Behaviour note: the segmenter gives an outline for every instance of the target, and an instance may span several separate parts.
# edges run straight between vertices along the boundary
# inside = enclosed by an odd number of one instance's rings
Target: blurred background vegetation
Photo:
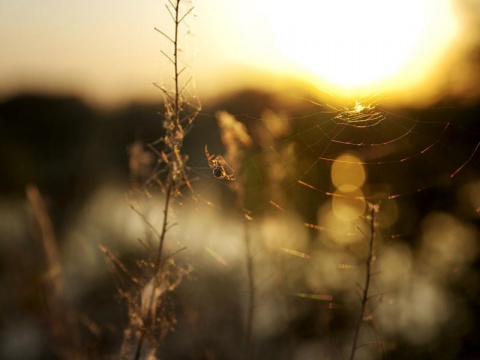
[[[66,293],[82,320],[78,326],[90,358],[110,357],[117,352],[127,320],[125,305],[119,297],[112,274],[98,245],[104,244],[130,267],[142,249],[137,240],[147,231],[124,197],[130,188],[129,153],[132,144],[153,141],[162,130],[158,120],[159,104],[133,104],[114,111],[97,110],[72,97],[21,95],[3,101],[0,107],[2,161],[1,165],[2,301],[2,354],[4,358],[39,359],[55,357],[55,347],[47,333],[49,317],[44,311],[46,262],[35,219],[25,195],[27,185],[36,184],[43,195],[57,235],[60,257],[66,279]],[[381,203],[378,222],[380,249],[377,261],[382,273],[372,294],[386,294],[374,316],[386,338],[388,358],[474,358],[478,357],[479,313],[478,208],[478,158],[468,141],[453,143],[448,144],[473,157],[459,174],[449,181],[441,181],[421,191]],[[322,192],[309,192],[308,188],[290,189],[286,209],[279,210],[269,203],[269,183],[265,178],[250,186],[253,197],[248,202],[255,215],[253,257],[257,266],[256,355],[261,358],[298,358],[335,357],[332,349],[341,349],[348,343],[351,325],[354,318],[356,278],[362,274],[357,259],[343,249],[346,243],[358,250],[359,231],[354,242],[329,235],[336,225],[328,221],[331,198]],[[241,222],[235,211],[235,200],[229,185],[212,177],[203,149],[206,143],[215,154],[223,149],[214,114],[218,108],[236,114],[254,134],[264,111],[287,111],[275,95],[246,89],[206,105],[185,144],[193,185],[198,192],[196,201],[188,200],[173,213],[178,225],[171,230],[172,249],[187,246],[180,256],[181,261],[193,266],[192,279],[184,281],[173,299],[179,323],[161,347],[161,355],[176,358],[235,358],[241,354],[246,297]],[[454,109],[453,116],[474,134],[478,134],[479,107]],[[291,118],[311,113],[312,105],[306,102],[304,108],[290,108]],[[326,226],[326,231],[306,228],[304,223]],[[315,300],[315,294],[331,295],[332,301]],[[258,155],[266,154],[257,141]],[[394,180],[408,184],[408,178]],[[377,357],[371,351],[362,356]],[[152,209],[158,220],[161,212]]]

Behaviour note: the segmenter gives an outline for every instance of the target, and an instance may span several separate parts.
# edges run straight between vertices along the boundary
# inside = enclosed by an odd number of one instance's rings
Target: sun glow
[[[319,83],[347,90],[357,90],[374,85],[382,85],[386,82],[403,83],[416,80],[425,74],[441,56],[454,34],[456,28],[455,21],[449,0],[321,0],[298,5],[289,1],[270,0],[266,1],[263,9],[272,40],[277,48],[289,61],[290,70],[296,67],[296,72],[304,71],[306,76],[317,77]]]
[[[355,102],[354,110],[359,113],[362,112],[365,108],[360,102],[356,101]]]

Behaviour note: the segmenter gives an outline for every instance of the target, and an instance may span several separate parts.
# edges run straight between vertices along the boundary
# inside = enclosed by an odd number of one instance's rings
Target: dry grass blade
[[[67,297],[65,290],[65,282],[60,261],[60,255],[53,225],[48,213],[43,197],[36,186],[31,185],[26,188],[26,194],[32,210],[35,219],[38,225],[40,233],[40,239],[43,249],[46,265],[46,275],[44,278],[44,289],[47,309],[46,310],[48,320],[58,353],[61,358],[77,360],[87,359],[83,350],[81,338],[79,331],[79,323],[77,315]]]
[[[112,264],[113,264],[125,274],[133,283],[138,284],[139,282],[138,280],[126,267],[113,253],[104,246],[100,244],[99,243],[99,247],[101,251],[102,251]]]

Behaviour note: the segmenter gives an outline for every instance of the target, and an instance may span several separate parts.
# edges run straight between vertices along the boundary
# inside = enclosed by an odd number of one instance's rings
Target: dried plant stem
[[[155,281],[158,281],[161,271],[162,261],[161,263],[163,253],[164,243],[166,237],[166,233],[168,229],[168,221],[169,207],[170,201],[172,194],[172,186],[168,184],[166,191],[165,205],[163,212],[163,220],[161,233],[159,235],[159,244],[157,257],[156,262],[156,270]],[[138,339],[134,360],[139,360],[141,355],[145,336],[146,324],[149,320],[146,318],[142,318],[142,327],[140,330],[140,335]],[[152,293],[152,299],[153,297],[153,291]]]
[[[136,360],[140,359],[141,354],[143,345],[144,337],[145,332],[143,328],[142,327],[141,331],[137,345],[137,347],[134,359]]]
[[[58,354],[61,358],[65,358],[79,360],[87,358],[82,350],[82,341],[79,332],[79,320],[77,315],[67,298],[65,291],[65,281],[60,261],[60,253],[57,244],[54,228],[46,207],[44,200],[40,192],[36,186],[31,185],[26,188],[26,195],[32,209],[33,214],[40,230],[40,238],[43,248],[46,261],[46,274],[44,282],[45,295],[47,305],[48,319],[50,323],[52,334],[56,342]]]
[[[252,140],[244,124],[238,121],[235,117],[224,111],[221,111],[216,114],[221,133],[222,141],[227,149],[226,156],[231,164],[231,166],[220,156],[210,155],[205,147],[207,159],[211,168],[219,166],[223,174],[220,178],[230,181],[236,181],[236,185],[232,188],[236,191],[238,209],[243,213],[243,220],[245,251],[245,259],[247,278],[247,289],[248,293],[245,336],[243,353],[245,359],[253,359],[253,325],[255,313],[255,298],[254,263],[252,255],[252,248],[250,232],[250,222],[252,218],[248,210],[246,210],[246,202],[245,185],[246,179],[245,174],[241,174],[240,160],[244,153],[241,147],[248,147],[252,145]],[[226,167],[231,171],[224,171]],[[239,174],[235,177],[235,170]]]
[[[255,294],[254,271],[254,267],[251,249],[251,240],[250,236],[248,220],[246,218],[244,221],[244,229],[245,233],[244,235],[246,250],[246,267],[247,271],[248,291],[248,296],[247,319],[246,326],[245,349],[245,359],[253,359],[253,325],[255,302]]]
[[[174,107],[174,117],[176,128],[180,127],[180,110],[179,105],[180,97],[179,80],[180,74],[178,70],[178,45],[179,25],[181,20],[180,17],[179,5],[180,7],[180,0],[176,0],[176,6],[174,7],[175,11],[174,30],[174,70],[175,94]]]
[[[166,193],[165,204],[163,212],[163,219],[162,228],[161,232],[159,236],[159,242],[158,253],[156,262],[157,274],[161,271],[161,263],[165,239],[168,228],[168,220],[170,200],[172,195],[172,187],[170,184],[167,188]]]
[[[179,71],[178,41],[179,35],[179,25],[190,11],[180,18],[180,4],[181,0],[176,0],[174,5],[170,0],[169,3],[173,9],[173,13],[168,9],[174,21],[174,32],[173,39],[161,31],[157,29],[160,33],[168,38],[173,43],[173,59],[163,52],[162,53],[173,63],[174,69],[174,93],[170,109],[172,112],[170,116],[166,115],[166,130],[165,143],[169,149],[166,163],[168,168],[164,190],[165,200],[162,225],[160,233],[156,233],[159,239],[157,255],[155,262],[155,272],[153,280],[156,288],[161,280],[162,264],[162,258],[164,250],[164,245],[168,228],[170,201],[176,190],[176,178],[180,172],[186,184],[191,189],[183,164],[183,159],[180,150],[182,145],[181,141],[178,137],[179,134],[185,134],[181,124],[181,120],[180,75],[183,69]],[[145,339],[145,335],[149,321],[148,317],[149,311],[142,318],[142,325],[138,340],[134,360],[140,359]],[[154,291],[152,291],[152,299],[151,304],[153,304]],[[151,149],[154,144],[150,144]]]
[[[358,338],[361,326],[363,322],[365,316],[368,299],[368,295],[372,274],[371,267],[372,269],[372,263],[374,258],[373,254],[375,233],[375,217],[377,209],[377,205],[370,205],[370,220],[369,224],[370,226],[369,245],[368,256],[366,262],[365,279],[365,283],[363,287],[363,291],[361,303],[361,307],[359,315],[357,322],[355,326],[354,335],[352,343],[352,347],[351,352],[349,359],[352,360],[355,358],[355,354],[358,347]]]

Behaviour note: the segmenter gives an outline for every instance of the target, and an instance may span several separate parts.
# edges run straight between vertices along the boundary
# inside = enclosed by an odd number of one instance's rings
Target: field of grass
[[[384,105],[381,97],[369,95],[346,104],[329,97],[319,101],[307,92],[276,93],[251,89],[230,93],[201,105],[179,52],[182,24],[192,13],[177,0],[166,4],[172,16],[172,31],[155,29],[170,47],[164,50],[174,78],[172,85],[155,84],[164,99],[156,104],[134,104],[110,111],[93,109],[76,98],[28,94],[4,100],[0,105],[0,174],[0,282],[1,290],[0,358],[5,359],[351,359],[475,359],[480,357],[480,291],[479,284],[480,196],[479,125],[480,107],[441,103],[428,108],[402,109]]]

